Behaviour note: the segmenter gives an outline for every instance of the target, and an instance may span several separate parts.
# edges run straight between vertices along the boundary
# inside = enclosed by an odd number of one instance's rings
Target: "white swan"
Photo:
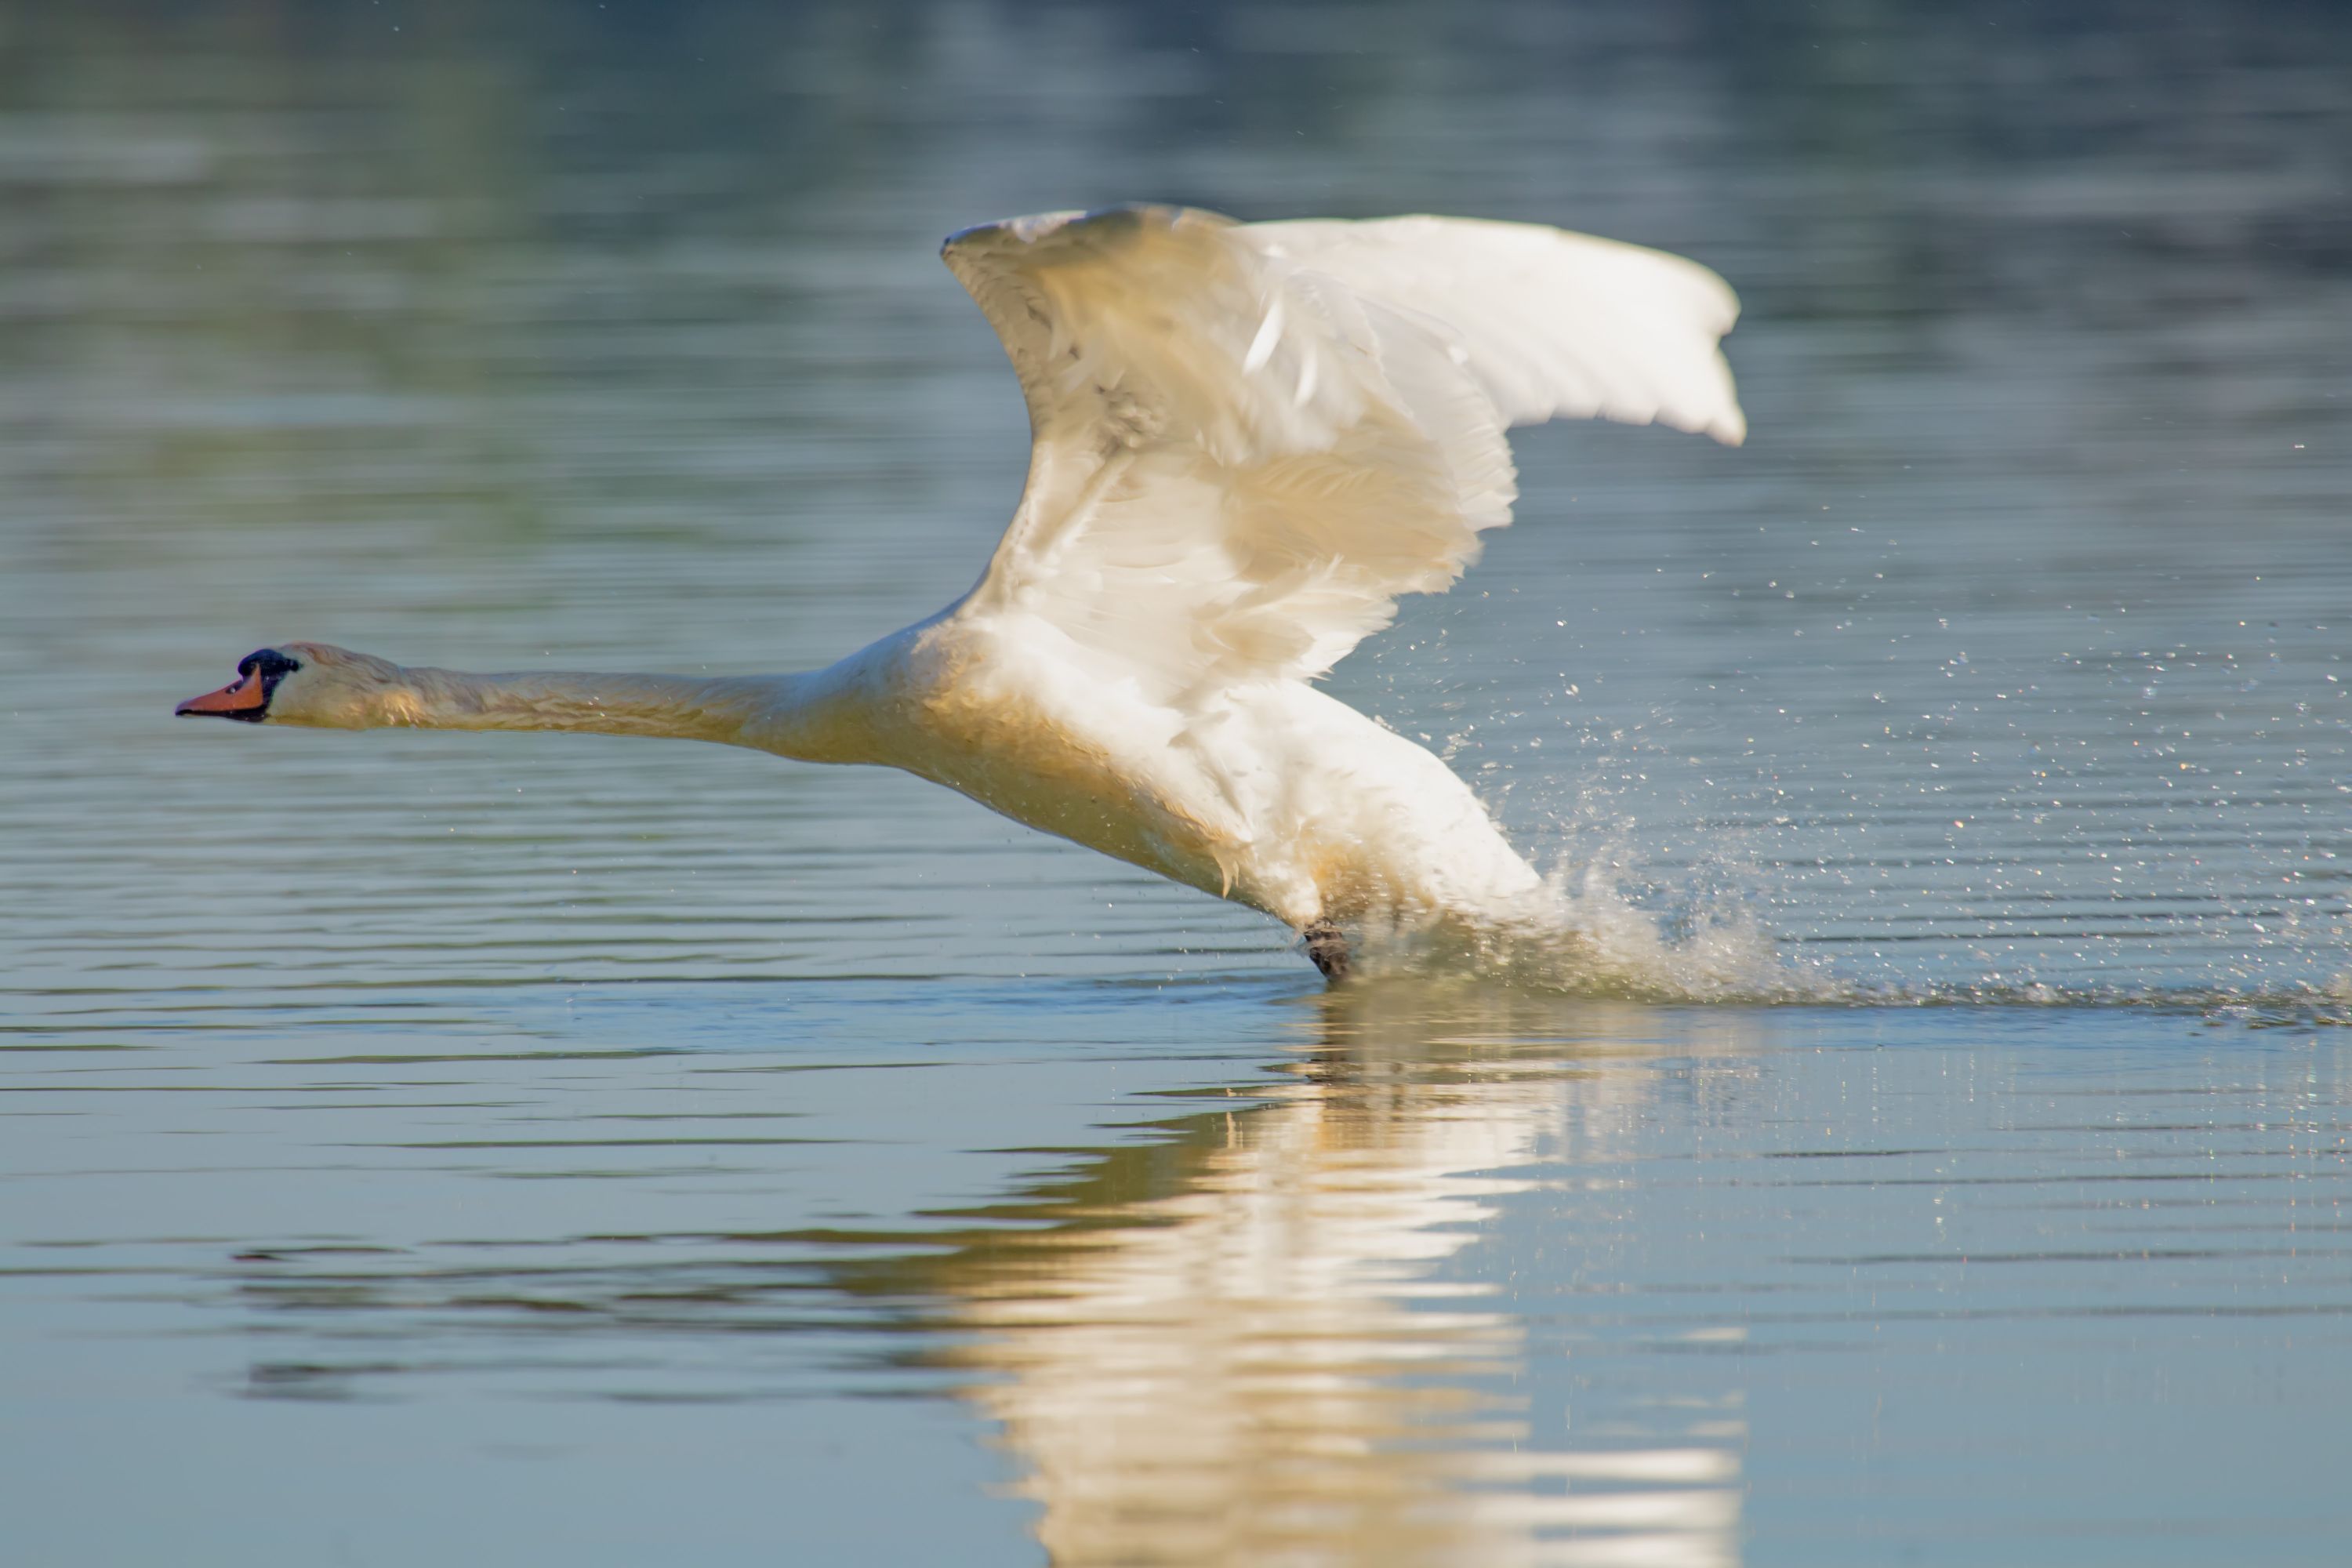
[[[954,235],[942,254],[999,332],[1022,384],[1034,430],[1030,476],[1012,523],[976,587],[949,608],[813,674],[722,679],[580,674],[478,675],[409,667],[316,643],[283,643],[241,660],[236,683],[179,706],[179,713],[318,727],[572,731],[705,739],[812,761],[891,764],[961,791],[1002,814],[1287,921],[1328,976],[1347,969],[1347,927],[1370,916],[1507,921],[1539,887],[1466,785],[1434,755],[1309,685],[1392,616],[1397,595],[1444,590],[1476,555],[1479,531],[1508,522],[1516,485],[1505,429],[1565,416],[1663,423],[1737,444],[1746,426],[1718,343],[1738,307],[1719,277],[1682,258],[1541,226],[1424,216],[1244,225],[1194,209],[1139,206],[1010,220]]]

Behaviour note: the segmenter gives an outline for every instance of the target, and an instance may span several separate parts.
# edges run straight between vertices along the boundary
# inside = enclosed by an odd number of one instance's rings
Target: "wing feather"
[[[1715,275],[1681,258],[1529,226],[1424,218],[1244,225],[1193,209],[1141,206],[1011,220],[952,237],[943,256],[998,331],[1020,380],[1032,421],[1032,466],[1020,507],[969,607],[1039,615],[1164,702],[1254,679],[1312,679],[1391,618],[1397,595],[1444,590],[1475,556],[1479,531],[1508,522],[1516,489],[1505,428],[1562,415],[1659,421],[1737,441],[1744,427],[1717,343],[1737,306]]]
[[[1738,298],[1716,273],[1685,258],[1629,244],[1532,225],[1417,216],[1366,221],[1302,220],[1248,225],[1244,233],[1274,256],[1327,273],[1358,294],[1429,316],[1433,329],[1463,353],[1468,368],[1513,426],[1593,416],[1636,424],[1657,422],[1738,445],[1747,429],[1727,363],[1717,346],[1739,314]]]

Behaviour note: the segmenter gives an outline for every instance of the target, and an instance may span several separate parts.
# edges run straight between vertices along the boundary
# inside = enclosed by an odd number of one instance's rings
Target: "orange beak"
[[[233,716],[252,712],[264,707],[268,694],[258,672],[241,677],[238,680],[217,690],[191,699],[178,705],[174,713],[181,716],[211,714]]]

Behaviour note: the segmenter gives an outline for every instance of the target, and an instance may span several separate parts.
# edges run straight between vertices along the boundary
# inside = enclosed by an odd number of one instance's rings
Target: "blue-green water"
[[[1737,8],[1082,9],[100,7],[0,15],[0,1447],[6,1557],[33,1563],[775,1561],[1118,1563],[2332,1563],[2342,1555],[2352,1095],[2352,29],[2284,3],[2075,24],[2003,5],[1757,17]],[[992,216],[1146,195],[1261,216],[1446,210],[1561,222],[1697,255],[1739,286],[1747,448],[1601,426],[1523,434],[1521,519],[1452,597],[1418,603],[1334,688],[1449,754],[1591,911],[1665,931],[1658,988],[1752,1000],[1643,1005],[1424,973],[1326,994],[1284,932],[895,776],[599,738],[253,732],[167,717],[252,647],[299,637],[473,668],[805,668],[940,605],[974,577],[1020,487],[1024,425],[997,346],[933,254],[941,233]]]

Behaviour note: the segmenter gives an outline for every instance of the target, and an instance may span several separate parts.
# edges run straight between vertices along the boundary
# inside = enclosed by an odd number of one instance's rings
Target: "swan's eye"
[[[257,649],[238,663],[240,675],[273,682],[302,668],[299,662],[272,648]]]

